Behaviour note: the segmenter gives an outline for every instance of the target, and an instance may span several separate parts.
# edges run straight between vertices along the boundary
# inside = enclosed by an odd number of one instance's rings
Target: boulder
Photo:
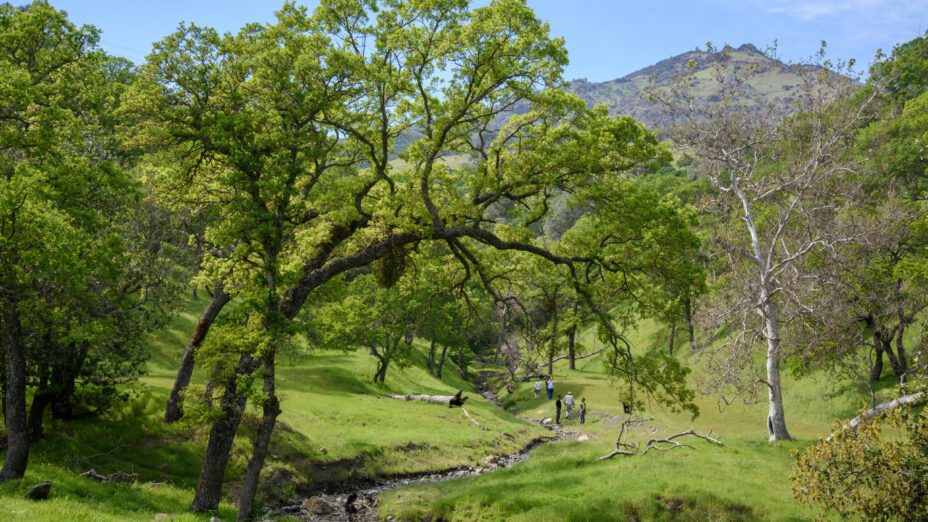
[[[44,482],[30,488],[25,494],[24,497],[33,500],[43,500],[47,499],[51,490],[52,486],[52,482]]]
[[[552,418],[546,418],[542,420],[542,425],[548,425],[552,424],[553,420]]]
[[[579,441],[589,441],[590,439],[590,437],[589,436],[585,434],[581,434],[577,439]]]

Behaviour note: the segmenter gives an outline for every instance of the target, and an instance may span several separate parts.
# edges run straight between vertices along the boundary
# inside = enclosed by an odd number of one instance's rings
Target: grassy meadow
[[[461,379],[459,369],[449,359],[441,381],[425,370],[425,353],[420,353],[409,368],[390,367],[385,388],[371,383],[375,361],[365,351],[297,353],[282,356],[278,380],[283,410],[272,446],[272,457],[262,476],[271,486],[265,500],[286,499],[330,485],[367,479],[375,476],[430,471],[476,464],[488,455],[513,454],[546,431],[497,408],[475,393],[473,385]],[[151,337],[155,354],[149,364],[148,373],[119,407],[101,417],[48,425],[46,438],[32,445],[30,465],[24,481],[0,484],[0,520],[58,521],[63,520],[153,520],[157,514],[174,516],[178,520],[208,520],[210,516],[188,514],[208,432],[194,408],[190,419],[170,426],[162,422],[163,407],[187,336],[206,301],[190,302],[166,329]],[[246,466],[258,413],[251,408],[235,445],[227,477],[226,493],[235,491]],[[465,408],[475,420],[489,429],[483,430],[457,410],[429,404],[393,400],[384,396],[393,393],[453,394],[459,388],[471,393]],[[78,475],[91,468],[104,475],[119,472],[138,474],[135,485],[98,483]],[[21,496],[31,486],[46,480],[54,482],[50,498],[42,503],[25,500]],[[216,514],[223,520],[234,520],[232,497]],[[193,383],[202,383],[204,377],[198,370]],[[202,386],[193,386],[192,394],[202,390]]]
[[[694,428],[697,432],[723,438],[724,448],[690,437],[679,440],[693,447],[601,461],[597,459],[613,450],[620,418],[624,418],[616,391],[602,372],[602,361],[595,357],[578,361],[576,370],[570,371],[566,360],[555,366],[556,393],[572,392],[578,400],[585,396],[589,410],[587,421],[582,427],[577,419],[563,421],[566,431],[580,431],[594,437],[588,441],[568,441],[539,448],[528,461],[500,472],[448,482],[415,486],[384,495],[381,515],[407,519],[547,521],[566,520],[755,520],[792,521],[813,519],[820,513],[799,504],[792,497],[789,478],[794,462],[793,455],[829,432],[835,419],[854,416],[868,397],[852,384],[831,381],[823,375],[798,380],[785,375],[786,416],[794,441],[768,444],[765,423],[767,402],[748,405],[739,402],[721,409],[714,396],[697,395],[700,416],[692,420],[688,414],[673,413],[657,407],[631,415],[644,420],[633,429],[627,441],[643,445],[649,438],[665,436]],[[532,383],[523,383],[510,395],[501,398],[508,409],[530,418],[553,417],[553,401],[533,399]],[[646,320],[632,338],[638,349],[665,349],[667,334],[664,329]],[[684,339],[678,338],[677,356],[695,364]],[[884,374],[887,394],[893,379]],[[699,377],[698,369],[691,375],[694,387]]]
[[[703,434],[711,429],[726,443],[722,448],[694,438],[692,448],[598,461],[613,448],[622,415],[617,392],[603,372],[601,359],[593,357],[581,360],[572,372],[564,360],[556,364],[557,393],[586,397],[590,413],[583,427],[574,419],[564,421],[565,430],[590,435],[590,441],[569,440],[536,448],[529,460],[509,469],[454,481],[414,486],[382,495],[381,516],[400,519],[505,520],[810,520],[817,514],[792,500],[789,481],[794,453],[828,432],[834,419],[850,417],[867,399],[857,388],[820,378],[785,379],[787,421],[796,442],[767,444],[764,424],[766,404],[735,404],[721,410],[715,397],[698,395],[699,417],[654,408],[634,415],[644,420],[632,430],[629,441],[642,444],[648,437],[673,434],[692,427]],[[375,361],[364,351],[285,354],[278,375],[283,409],[272,450],[272,460],[265,470],[264,502],[287,500],[333,485],[361,483],[375,476],[398,475],[478,464],[488,455],[512,454],[547,431],[518,417],[540,420],[553,415],[553,401],[533,398],[532,383],[521,383],[511,395],[502,391],[503,410],[483,399],[449,359],[441,381],[428,373],[422,345],[411,367],[389,369],[385,387],[371,384]],[[146,375],[120,407],[99,418],[51,423],[46,438],[33,446],[29,471],[24,481],[0,485],[0,520],[153,520],[157,515],[179,520],[209,520],[187,512],[199,470],[207,432],[195,407],[187,420],[170,426],[161,421],[162,410],[185,339],[205,302],[192,300],[167,328],[151,338],[155,353]],[[387,393],[451,394],[458,389],[469,391],[468,413],[488,430],[483,430],[456,409],[386,398]],[[234,494],[246,466],[257,412],[250,410],[227,473],[227,493]],[[666,330],[646,320],[631,338],[640,350],[665,346]],[[102,474],[121,472],[138,474],[135,484],[98,483],[78,475],[91,468]],[[54,483],[50,500],[36,503],[21,498],[27,487],[46,480]],[[225,521],[235,518],[231,496],[216,515]],[[682,338],[676,355],[695,365]],[[202,383],[203,375],[198,371],[193,382]]]

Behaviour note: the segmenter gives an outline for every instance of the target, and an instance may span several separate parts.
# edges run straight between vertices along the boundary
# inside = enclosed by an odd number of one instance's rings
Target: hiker
[[[556,411],[555,424],[560,424],[560,420],[562,404],[561,397],[562,396],[558,395],[555,403]]]
[[[547,397],[549,401],[553,398],[554,390],[554,384],[553,376],[548,376],[546,384],[547,392]]]
[[[567,394],[564,398],[564,404],[566,408],[566,413],[565,418],[570,419],[575,405],[575,398],[569,390]]]
[[[539,399],[539,395],[542,387],[542,376],[539,376],[536,380],[534,384],[534,399],[537,400]]]
[[[579,413],[580,411],[580,424],[585,424],[585,420],[587,409],[587,407],[585,397],[581,398],[580,408]]]

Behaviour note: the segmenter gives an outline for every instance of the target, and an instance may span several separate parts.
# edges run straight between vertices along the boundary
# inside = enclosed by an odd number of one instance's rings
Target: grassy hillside
[[[829,432],[835,419],[851,416],[868,399],[851,385],[836,384],[823,377],[798,380],[785,378],[786,415],[795,442],[768,444],[765,426],[766,402],[750,405],[736,404],[721,410],[714,396],[698,396],[701,414],[695,419],[656,408],[632,415],[646,420],[635,427],[629,440],[641,444],[651,437],[669,435],[692,427],[703,434],[710,429],[726,443],[723,448],[692,438],[692,450],[684,448],[599,462],[598,458],[612,451],[622,415],[616,392],[602,372],[602,362],[593,358],[580,361],[576,371],[569,370],[564,360],[555,367],[556,393],[571,392],[588,400],[590,416],[582,427],[576,419],[565,421],[565,428],[593,435],[593,440],[564,442],[538,449],[529,461],[502,472],[456,481],[408,488],[387,495],[381,514],[413,519],[429,514],[455,520],[686,520],[812,520],[817,513],[793,500],[788,479],[794,463],[793,454]],[[553,402],[533,399],[530,382],[524,384],[504,399],[507,406],[531,418],[553,417]],[[666,331],[646,321],[635,335],[635,345],[642,349],[665,345]],[[696,358],[684,347],[677,355],[693,366]],[[891,387],[889,375],[885,387]]]
[[[411,368],[390,368],[386,388],[370,384],[375,362],[364,352],[291,353],[280,358],[279,386],[283,412],[272,448],[272,459],[264,473],[275,497],[288,497],[348,480],[354,481],[378,475],[414,473],[476,463],[489,454],[512,454],[545,431],[504,412],[473,392],[466,408],[472,417],[489,428],[486,432],[465,417],[460,410],[384,398],[390,393],[452,394],[456,389],[474,390],[471,384],[462,380],[455,364],[447,362],[443,381],[426,372],[424,355],[420,353]],[[27,480],[0,486],[0,520],[151,520],[158,512],[178,516],[178,520],[209,519],[186,513],[193,495],[206,438],[205,428],[196,419],[169,426],[159,420],[184,342],[204,302],[190,302],[169,327],[151,338],[154,352],[147,375],[124,404],[104,417],[50,425],[47,437],[33,446]],[[237,441],[227,479],[228,489],[234,491],[244,470],[256,421],[252,410]],[[77,474],[92,468],[103,475],[117,472],[136,473],[139,481],[132,485],[100,484]],[[50,500],[38,503],[21,499],[27,488],[46,479],[54,483]],[[224,503],[219,516],[226,521],[235,518],[233,506]],[[199,372],[193,382],[203,382]]]

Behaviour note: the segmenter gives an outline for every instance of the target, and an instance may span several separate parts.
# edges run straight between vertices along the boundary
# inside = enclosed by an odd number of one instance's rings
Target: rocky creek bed
[[[294,499],[266,512],[266,516],[291,516],[307,522],[338,521],[373,522],[378,520],[377,511],[379,495],[390,490],[427,482],[439,482],[487,473],[508,468],[529,458],[532,450],[542,445],[568,439],[577,439],[586,440],[586,436],[577,432],[562,431],[559,427],[548,424],[541,424],[551,431],[551,435],[534,439],[518,453],[504,456],[488,456],[480,466],[459,467],[441,471],[430,472],[394,477],[385,477],[380,480],[356,485],[354,488],[343,488],[334,492],[319,493],[307,498]],[[352,493],[358,496],[354,504],[359,510],[351,519],[345,512],[345,503]],[[481,394],[491,403],[501,406],[496,393],[479,389],[483,386],[477,386]],[[533,419],[525,419],[540,424]]]

